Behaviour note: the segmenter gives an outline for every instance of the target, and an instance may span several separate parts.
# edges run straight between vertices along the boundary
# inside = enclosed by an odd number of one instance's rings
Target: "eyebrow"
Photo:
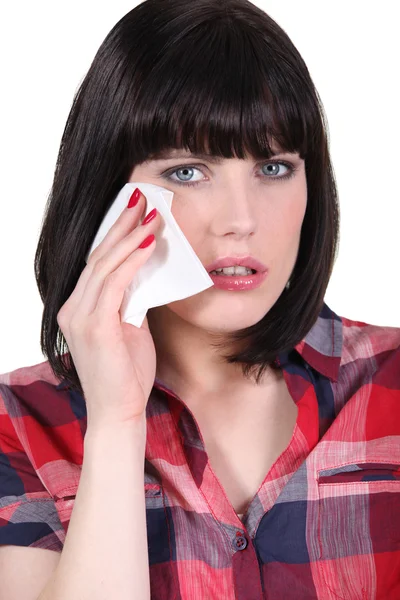
[[[191,154],[185,154],[183,153],[179,154],[175,154],[170,150],[164,150],[156,153],[149,157],[149,161],[175,160],[182,159],[199,159],[207,161],[214,164],[221,164],[225,159],[221,157],[205,153]],[[273,156],[285,155],[286,154],[290,155],[292,153],[281,151],[277,152],[274,148],[274,152]],[[260,158],[266,158],[265,156]]]
[[[195,158],[208,161],[215,164],[220,164],[224,159],[220,157],[204,153],[194,154],[187,154],[183,153],[179,154],[176,154],[168,150],[164,150],[157,153],[149,158],[149,160],[156,161],[162,160],[191,159]]]

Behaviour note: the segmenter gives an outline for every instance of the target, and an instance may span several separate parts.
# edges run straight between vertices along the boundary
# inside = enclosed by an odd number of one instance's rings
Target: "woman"
[[[340,317],[323,302],[337,253],[339,210],[322,106],[304,61],[284,31],[264,12],[246,0],[146,0],[117,23],[103,42],[76,96],[65,129],[35,261],[37,282],[44,304],[41,344],[48,361],[5,374],[1,378],[0,442],[1,460],[0,593],[7,599],[183,599],[392,599],[400,597],[400,526],[397,511],[400,498],[399,329],[378,327]],[[119,311],[125,289],[155,250],[162,217],[153,211],[145,223],[146,199],[138,187],[124,212],[85,265],[85,258],[106,211],[125,182],[158,184],[174,192],[173,215],[214,282],[214,286],[197,295],[150,310],[141,329],[122,322]]]

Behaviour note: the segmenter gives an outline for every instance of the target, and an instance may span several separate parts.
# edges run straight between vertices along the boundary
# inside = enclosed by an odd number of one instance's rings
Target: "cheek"
[[[275,210],[273,214],[265,215],[264,217],[263,238],[273,241],[272,247],[279,248],[287,247],[289,245],[298,244],[306,210],[307,202],[304,197],[293,198],[293,201],[287,203]]]
[[[286,230],[288,234],[296,234],[300,235],[301,230],[304,219],[307,203],[305,199],[299,198],[297,202],[294,202],[288,211],[285,217]]]
[[[191,245],[195,248],[196,246],[196,242],[204,237],[203,234],[206,224],[206,215],[203,215],[196,210],[193,205],[191,206],[187,203],[182,202],[178,203],[172,204],[171,211],[178,225]]]

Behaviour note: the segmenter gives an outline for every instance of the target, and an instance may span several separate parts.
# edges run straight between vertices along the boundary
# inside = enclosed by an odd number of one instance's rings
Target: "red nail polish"
[[[132,208],[132,207],[136,206],[140,198],[141,193],[139,189],[137,187],[130,198],[128,205],[128,208]]]
[[[157,213],[157,209],[153,209],[145,218],[142,223],[142,225],[145,225],[149,223],[155,217]]]
[[[145,248],[151,245],[155,238],[154,234],[151,234],[145,239],[139,247],[140,248]]]

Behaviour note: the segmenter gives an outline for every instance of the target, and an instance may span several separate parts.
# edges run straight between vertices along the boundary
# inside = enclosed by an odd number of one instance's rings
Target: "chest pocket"
[[[326,600],[372,600],[400,598],[400,464],[359,462],[332,469],[319,471],[318,476],[318,539],[321,561],[318,566],[323,576],[327,590]]]
[[[177,589],[176,550],[174,530],[170,507],[166,503],[165,493],[163,487],[159,484],[145,482],[146,519],[150,575],[150,582],[151,600],[174,600],[177,596]]]

